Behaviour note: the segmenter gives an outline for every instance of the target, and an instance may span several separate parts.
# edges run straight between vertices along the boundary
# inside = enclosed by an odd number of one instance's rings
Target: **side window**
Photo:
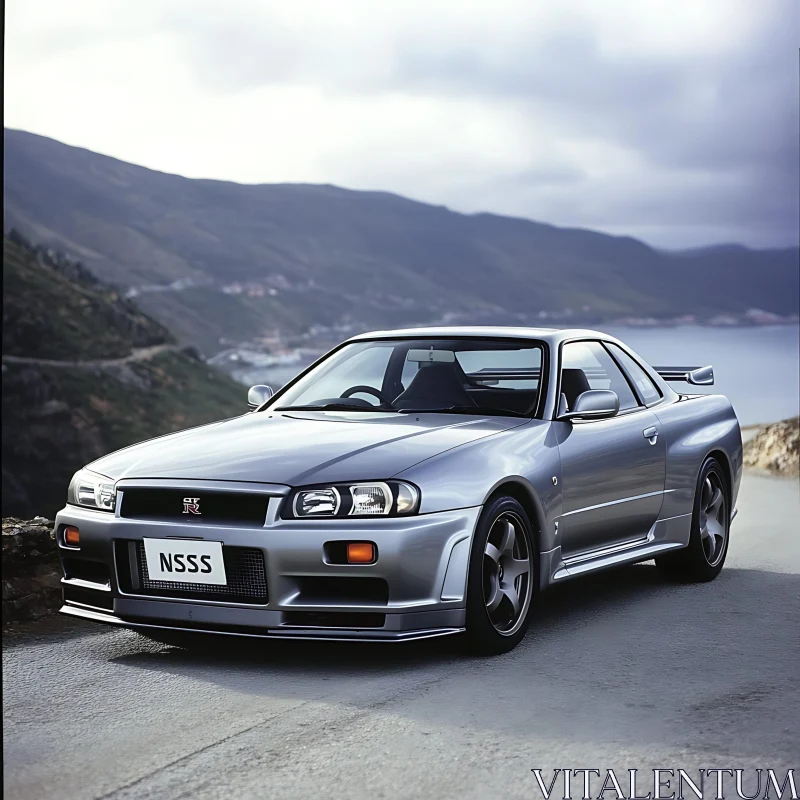
[[[605,343],[615,357],[622,365],[635,384],[646,405],[656,402],[661,398],[661,393],[648,375],[637,362],[617,345],[610,343]]]
[[[609,354],[598,341],[571,342],[562,347],[561,392],[566,395],[568,407],[572,409],[578,396],[584,391],[591,389],[604,389],[613,391],[619,396],[620,410],[635,408],[639,403],[624,375]]]

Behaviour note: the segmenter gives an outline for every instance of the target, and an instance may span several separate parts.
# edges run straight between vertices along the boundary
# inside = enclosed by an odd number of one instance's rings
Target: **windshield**
[[[459,414],[492,414],[529,417],[534,412],[538,399],[543,348],[541,343],[524,340],[460,339],[425,339],[382,340],[355,342],[342,347],[278,395],[270,406],[273,410],[310,409],[348,411],[414,412],[424,411]]]

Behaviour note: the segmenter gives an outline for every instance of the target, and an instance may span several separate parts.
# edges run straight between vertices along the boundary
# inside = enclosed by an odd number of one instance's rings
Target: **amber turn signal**
[[[375,562],[375,546],[371,543],[349,543],[347,546],[347,559],[348,563],[358,563],[365,564]]]
[[[80,545],[80,538],[79,529],[74,526],[66,526],[63,533],[65,545],[74,547]]]

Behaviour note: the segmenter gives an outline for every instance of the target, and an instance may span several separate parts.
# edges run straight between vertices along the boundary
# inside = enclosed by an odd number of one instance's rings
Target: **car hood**
[[[386,479],[421,461],[458,446],[525,424],[530,420],[510,417],[487,417],[424,413],[419,414],[315,412],[258,412],[150,440],[110,454],[88,465],[89,469],[114,480],[126,478],[155,478],[245,481],[298,485],[340,481]]]

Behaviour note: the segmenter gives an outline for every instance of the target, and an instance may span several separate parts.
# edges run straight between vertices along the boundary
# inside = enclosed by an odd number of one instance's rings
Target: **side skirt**
[[[541,588],[578,576],[623,565],[649,560],[663,553],[682,548],[688,545],[692,514],[687,514],[656,521],[646,536],[640,539],[611,546],[606,546],[565,558],[561,554],[560,546],[541,555],[543,580]]]

